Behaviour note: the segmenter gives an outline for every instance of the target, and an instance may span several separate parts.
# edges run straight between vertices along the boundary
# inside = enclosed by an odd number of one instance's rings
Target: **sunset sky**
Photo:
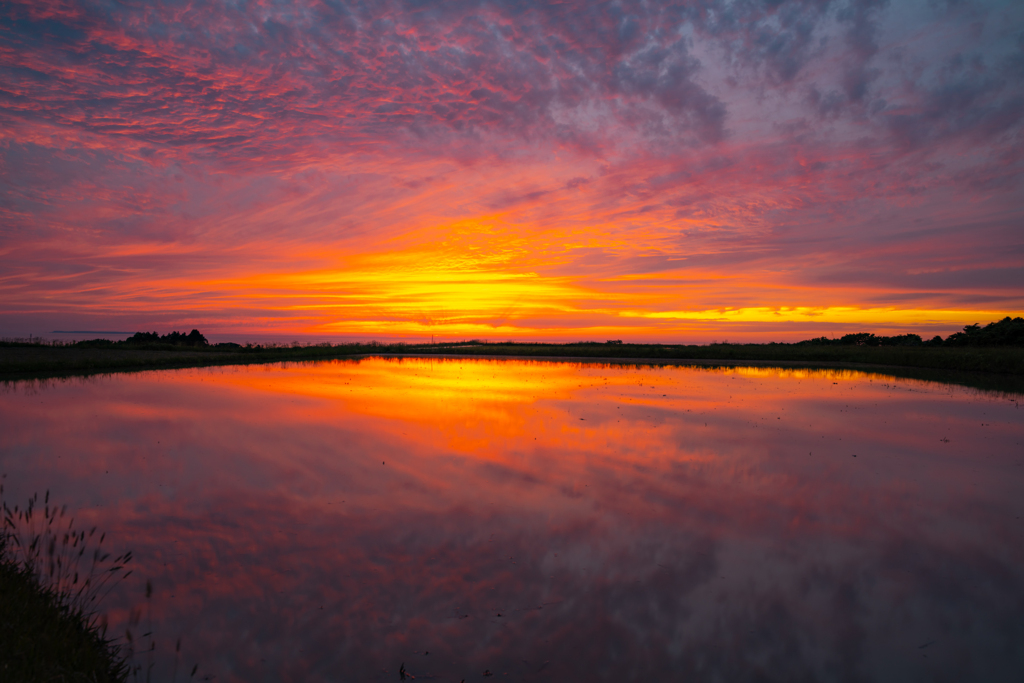
[[[54,330],[201,330],[213,339],[533,339],[691,342],[793,340],[852,331],[942,333],[1024,312],[1024,4],[1017,0],[697,0],[682,2],[344,2],[339,0],[108,2],[32,0],[0,3],[0,336],[52,335]]]

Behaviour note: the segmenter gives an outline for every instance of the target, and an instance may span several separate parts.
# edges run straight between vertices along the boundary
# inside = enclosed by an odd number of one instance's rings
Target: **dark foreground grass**
[[[2,561],[0,565],[0,680],[12,683],[38,683],[57,681],[121,682],[127,680],[128,668],[108,642],[101,631],[80,614],[68,609],[54,593],[42,587],[31,571],[10,561]]]
[[[48,493],[41,508],[36,495],[25,508],[2,506],[2,523],[0,527],[0,682],[28,683],[60,681],[125,682],[132,671],[128,658],[114,640],[106,638],[106,626],[98,617],[97,603],[116,582],[128,576],[125,566],[131,559],[130,553],[113,558],[102,550],[103,534],[76,530],[73,518],[66,518],[66,509],[49,505]],[[0,482],[0,501],[3,488]]]

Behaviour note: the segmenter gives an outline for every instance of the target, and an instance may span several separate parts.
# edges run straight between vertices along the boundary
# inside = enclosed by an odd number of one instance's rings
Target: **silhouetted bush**
[[[1013,318],[1007,317],[1000,321],[991,323],[982,328],[979,324],[965,326],[962,332],[954,333],[944,340],[938,335],[924,342],[918,334],[899,335],[888,337],[875,335],[871,333],[851,333],[837,339],[822,337],[797,342],[797,345],[810,346],[913,346],[988,347],[1011,346],[1024,347],[1024,318]]]
[[[979,324],[965,326],[962,332],[954,333],[945,340],[944,345],[953,346],[1024,346],[1024,318],[1019,317],[1015,318],[1006,317],[1000,321],[991,323],[982,328]]]
[[[122,342],[123,344],[130,345],[137,345],[159,343],[160,341],[160,336],[155,332],[148,333],[146,332],[136,332],[135,334]]]
[[[209,347],[209,342],[197,329],[193,329],[188,335],[175,331],[169,333],[162,336],[155,332],[137,332],[127,339],[116,344],[127,346],[140,347],[162,345],[193,347]]]
[[[797,342],[797,345],[824,346],[869,346],[873,347],[884,346],[920,346],[924,344],[921,337],[916,334],[910,334],[890,336],[877,336],[872,333],[851,333],[837,339],[822,337]]]

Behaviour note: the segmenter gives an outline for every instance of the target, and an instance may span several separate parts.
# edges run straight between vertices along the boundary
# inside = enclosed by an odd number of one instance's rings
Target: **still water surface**
[[[0,465],[9,504],[45,490],[76,512],[79,526],[98,525],[118,549],[134,550],[135,575],[106,600],[112,630],[122,629],[133,606],[150,610],[156,642],[155,680],[170,680],[176,638],[183,638],[179,677],[194,665],[220,681],[398,681],[401,666],[418,680],[1017,681],[1024,670],[1024,418],[1014,396],[856,372],[740,368],[712,369],[520,361],[375,358],[352,362],[193,369],[9,385],[0,393]],[[155,588],[148,607],[143,594],[147,578]]]

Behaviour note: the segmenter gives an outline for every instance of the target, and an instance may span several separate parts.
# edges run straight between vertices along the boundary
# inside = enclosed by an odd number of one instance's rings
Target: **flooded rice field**
[[[140,659],[157,681],[186,678],[192,668],[219,681],[446,681],[795,681],[1012,681],[1024,670],[1024,416],[1016,396],[854,371],[618,365],[508,360],[376,358],[359,361],[194,369],[7,384],[0,392],[0,465],[9,506],[47,490],[75,516],[77,526],[105,530],[110,551],[132,550],[134,573],[102,602],[113,634],[133,623],[157,648]]]

